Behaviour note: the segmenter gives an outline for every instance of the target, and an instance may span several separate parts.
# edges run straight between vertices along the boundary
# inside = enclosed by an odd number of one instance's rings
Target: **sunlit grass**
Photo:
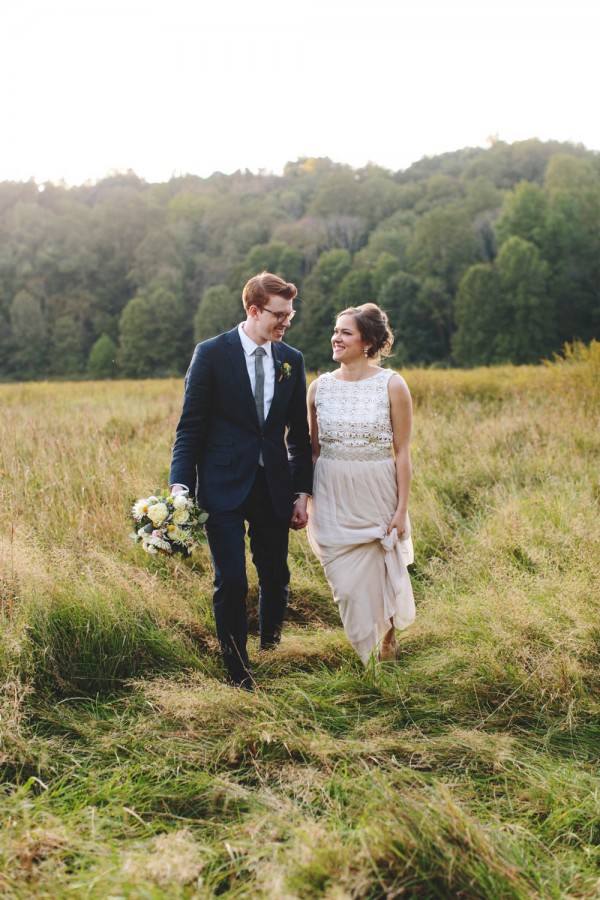
[[[431,897],[597,897],[600,892],[600,625],[600,537],[599,345],[568,348],[565,358],[548,366],[475,370],[470,372],[406,371],[415,403],[414,476],[411,509],[416,550],[413,578],[418,608],[416,625],[401,634],[399,661],[362,668],[341,630],[325,581],[302,533],[291,535],[291,613],[280,650],[267,656],[257,651],[256,580],[250,573],[250,653],[260,688],[254,696],[234,691],[222,682],[211,611],[212,571],[205,546],[192,560],[149,558],[128,538],[130,501],[165,483],[182,388],[179,381],[0,386],[0,499],[5,516],[0,538],[0,773],[0,894],[22,898],[75,896],[328,898]]]

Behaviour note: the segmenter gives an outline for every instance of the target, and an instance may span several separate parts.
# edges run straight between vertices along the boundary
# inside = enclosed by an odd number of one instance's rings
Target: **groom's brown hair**
[[[269,296],[274,295],[280,296],[287,300],[293,300],[297,295],[297,287],[292,283],[286,282],[276,275],[265,271],[252,277],[246,284],[243,289],[242,297],[245,310],[248,311],[250,307],[254,306],[260,309],[264,307],[268,301]]]

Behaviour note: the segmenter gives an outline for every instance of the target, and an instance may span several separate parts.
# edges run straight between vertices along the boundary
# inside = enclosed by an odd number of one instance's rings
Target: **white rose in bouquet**
[[[174,511],[173,515],[172,520],[175,525],[181,525],[185,523],[190,519],[190,515],[187,509],[179,508]]]
[[[149,507],[147,513],[148,517],[156,527],[162,524],[168,516],[168,509],[165,503],[160,502],[154,504]]]

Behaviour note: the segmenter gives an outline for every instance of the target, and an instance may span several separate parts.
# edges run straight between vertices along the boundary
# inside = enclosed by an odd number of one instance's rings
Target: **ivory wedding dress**
[[[395,529],[390,536],[385,533],[397,505],[397,488],[388,386],[393,370],[382,370],[362,381],[342,381],[329,373],[319,376],[315,399],[318,422],[320,455],[316,463],[308,529],[309,542],[323,565],[348,638],[365,664],[393,623],[395,628],[402,629],[412,624],[415,618],[414,597],[407,567],[413,560],[413,549],[409,524],[406,535],[398,541]]]

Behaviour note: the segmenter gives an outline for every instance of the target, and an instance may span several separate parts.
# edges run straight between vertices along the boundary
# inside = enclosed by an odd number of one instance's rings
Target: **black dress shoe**
[[[247,677],[237,681],[231,678],[230,681],[231,685],[236,688],[250,692],[255,692],[255,685],[254,681],[251,677]]]
[[[232,685],[236,687],[240,687],[246,690],[254,690],[253,681],[249,658],[242,659],[232,653],[228,652],[222,654],[223,662],[225,666],[226,676],[227,681]]]
[[[261,640],[259,647],[260,651],[271,651],[277,649],[280,643],[280,638],[270,640]]]
[[[253,692],[255,688],[255,684],[250,667],[248,666],[235,666],[237,667],[228,669],[226,675],[226,679],[231,686],[251,692]]]

